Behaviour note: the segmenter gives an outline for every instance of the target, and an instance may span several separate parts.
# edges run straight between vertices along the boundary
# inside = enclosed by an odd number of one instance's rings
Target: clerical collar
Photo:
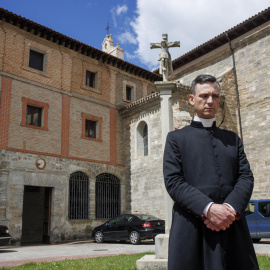
[[[198,116],[194,116],[194,119],[193,120],[197,122],[201,122],[202,124],[205,128],[209,127],[213,127],[212,126],[215,121],[215,118],[209,119],[199,118]]]

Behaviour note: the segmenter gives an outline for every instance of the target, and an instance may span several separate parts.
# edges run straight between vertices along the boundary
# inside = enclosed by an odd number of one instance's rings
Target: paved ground
[[[121,243],[117,242],[106,243],[98,244],[92,241],[84,242],[77,242],[65,244],[53,245],[18,246],[0,247],[0,267],[4,266],[8,267],[21,265],[28,262],[40,262],[57,261],[67,259],[72,259],[87,258],[103,256],[109,256],[123,254],[130,254],[148,252],[155,252],[155,247],[154,242],[149,240],[150,241],[143,241],[141,245],[131,245],[130,243],[126,242]]]
[[[128,254],[148,252],[155,252],[155,246],[153,241],[145,241],[140,245],[132,245],[129,243],[108,243],[98,244],[91,241],[87,242],[77,242],[65,244],[53,245],[20,246],[16,247],[12,246],[8,247],[0,247],[0,267],[4,266],[8,267],[21,265],[28,262],[42,262],[55,261],[67,259],[88,258],[102,256],[109,256],[123,254]],[[262,240],[260,243],[254,244],[255,250],[257,254],[266,254],[270,256],[270,239],[266,240]]]

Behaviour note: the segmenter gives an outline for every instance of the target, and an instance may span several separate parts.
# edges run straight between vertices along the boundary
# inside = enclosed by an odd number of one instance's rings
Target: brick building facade
[[[120,108],[136,99],[143,98],[155,91],[154,80],[160,80],[160,76],[129,63],[121,59],[77,41],[5,10],[0,8],[1,19],[0,36],[0,82],[1,86],[0,131],[0,222],[9,226],[13,244],[33,242],[43,242],[50,243],[90,238],[92,228],[107,219],[121,213],[130,211],[129,175],[127,175],[123,153],[122,121],[119,112]]]

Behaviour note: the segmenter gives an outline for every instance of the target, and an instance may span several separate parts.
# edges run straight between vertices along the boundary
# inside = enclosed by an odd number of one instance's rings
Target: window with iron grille
[[[87,119],[85,121],[85,137],[93,138],[97,138],[97,127],[98,121],[95,121]]]
[[[93,88],[96,88],[96,82],[95,84],[96,77],[96,73],[90,72],[91,71],[86,71],[86,86],[89,86]]]
[[[41,127],[41,123],[42,115],[43,108],[30,105],[27,105],[26,122],[27,125],[31,125]]]
[[[76,172],[72,174],[71,175],[69,181],[69,219],[77,220],[81,220],[88,219],[89,215],[89,179],[87,175],[82,172]]]
[[[115,217],[119,215],[120,213],[120,180],[116,177],[113,175],[106,173],[104,173],[97,176],[96,181],[95,194],[96,192],[96,218],[99,219],[107,219]]]
[[[29,57],[29,67],[42,71],[44,71],[44,54],[33,50],[30,50]]]

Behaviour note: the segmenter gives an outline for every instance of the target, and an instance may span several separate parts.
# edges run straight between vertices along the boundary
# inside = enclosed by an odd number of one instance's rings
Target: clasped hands
[[[210,207],[207,213],[207,217],[202,216],[203,219],[204,217],[204,223],[207,227],[213,231],[219,232],[221,230],[225,230],[230,227],[230,225],[234,222],[236,218],[236,214],[228,205],[224,204],[219,204],[213,203]]]

